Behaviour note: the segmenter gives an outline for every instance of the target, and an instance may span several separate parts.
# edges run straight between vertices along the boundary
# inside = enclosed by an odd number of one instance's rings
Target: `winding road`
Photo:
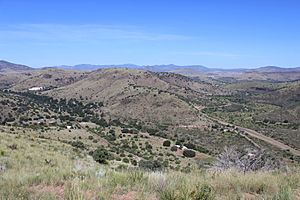
[[[262,134],[254,130],[247,128],[246,128],[229,123],[223,121],[219,119],[211,117],[201,112],[206,117],[211,120],[223,125],[228,125],[236,127],[239,131],[242,131],[252,138],[256,138],[274,146],[282,150],[287,150],[292,154],[296,156],[300,156],[300,150],[295,149],[287,145],[272,138]],[[202,110],[202,109],[196,106],[195,107],[196,109],[200,111]]]

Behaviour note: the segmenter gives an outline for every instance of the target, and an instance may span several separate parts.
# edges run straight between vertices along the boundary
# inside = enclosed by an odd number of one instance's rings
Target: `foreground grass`
[[[291,170],[288,172],[260,172],[243,174],[233,171],[218,173],[207,172],[196,169],[187,174],[178,172],[147,172],[134,169],[126,169],[117,171],[111,169],[107,166],[101,166],[96,163],[89,157],[75,150],[70,146],[58,142],[15,135],[0,133],[0,168],[2,165],[2,170],[0,170],[0,199],[68,199],[72,200],[91,199],[98,199],[102,200],[119,199],[130,200],[134,199],[171,200],[200,200],[223,199],[267,199],[282,200],[295,199],[299,198],[300,180],[300,174],[298,170]]]

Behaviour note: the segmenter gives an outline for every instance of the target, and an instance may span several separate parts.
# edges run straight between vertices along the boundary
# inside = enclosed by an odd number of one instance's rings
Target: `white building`
[[[43,90],[43,87],[33,87],[27,90],[31,91],[38,91]]]

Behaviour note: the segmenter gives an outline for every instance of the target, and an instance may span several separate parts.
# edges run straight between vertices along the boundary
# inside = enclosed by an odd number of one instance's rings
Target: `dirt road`
[[[254,130],[247,128],[228,123],[216,118],[211,117],[205,114],[204,114],[206,117],[223,125],[229,125],[237,127],[240,130],[238,131],[242,131],[251,137],[256,138],[272,145],[282,150],[287,150],[294,155],[299,156],[300,156],[300,150],[297,150],[287,145],[272,138],[264,135]],[[202,110],[196,107],[196,109],[200,110],[200,111]]]

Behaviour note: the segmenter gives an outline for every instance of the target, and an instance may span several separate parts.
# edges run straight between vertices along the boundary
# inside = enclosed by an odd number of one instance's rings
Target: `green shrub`
[[[123,128],[121,131],[123,133],[137,134],[138,134],[138,130],[134,129]]]
[[[121,152],[120,157],[125,157],[126,156],[123,152],[122,154]]]
[[[120,161],[123,160],[119,157],[116,157],[115,159],[116,161]]]
[[[151,150],[153,148],[152,145],[146,142],[146,149]]]
[[[199,146],[197,146],[196,149],[197,150],[202,153],[207,153],[205,154],[209,153],[209,150],[203,147]]]
[[[131,164],[135,166],[137,166],[137,161],[133,159],[131,159]]]
[[[155,160],[141,160],[139,163],[139,167],[143,169],[154,171],[157,171],[162,170],[162,165],[159,161]]]
[[[125,163],[129,163],[129,159],[125,157],[125,159],[124,157],[122,161]]]
[[[170,147],[171,143],[169,140],[165,140],[163,143],[163,146],[168,147]]]
[[[278,193],[274,196],[273,200],[292,200],[294,199],[293,196],[291,188],[287,186],[283,186],[285,187],[281,187]]]
[[[215,199],[215,195],[214,191],[212,187],[208,185],[204,185],[200,187],[197,187],[196,191],[192,192],[192,197],[193,195],[192,199],[195,200],[213,200]]]
[[[183,155],[186,157],[191,158],[196,156],[196,152],[192,150],[188,149],[187,149],[183,151]]]
[[[132,130],[125,128],[124,128],[120,131],[123,133],[132,133]]]
[[[151,135],[157,135],[155,134],[159,131],[158,130],[150,128],[145,130],[147,131],[146,132],[150,133],[148,134]]]
[[[128,177],[131,183],[135,184],[141,182],[145,179],[144,174],[144,172],[142,171],[136,170],[132,170],[134,171],[129,172],[129,177]]]
[[[171,151],[176,152],[178,150],[177,146],[172,146],[171,149]]]
[[[105,149],[100,147],[98,148],[94,151],[90,153],[90,154],[96,162],[103,164],[107,164],[107,160],[111,159],[112,157],[112,155]]]
[[[192,144],[194,143],[187,142],[189,143],[185,143],[184,146],[185,146],[189,149],[196,149],[196,145]]]
[[[110,130],[109,131],[110,134],[115,134],[115,130],[112,129]]]
[[[160,200],[177,200],[177,198],[174,190],[168,189],[166,190],[161,191],[160,196]]]
[[[0,156],[4,156],[5,155],[5,151],[1,149],[0,150]]]
[[[70,143],[73,147],[81,149],[85,149],[85,146],[83,142],[79,141],[73,141]]]

